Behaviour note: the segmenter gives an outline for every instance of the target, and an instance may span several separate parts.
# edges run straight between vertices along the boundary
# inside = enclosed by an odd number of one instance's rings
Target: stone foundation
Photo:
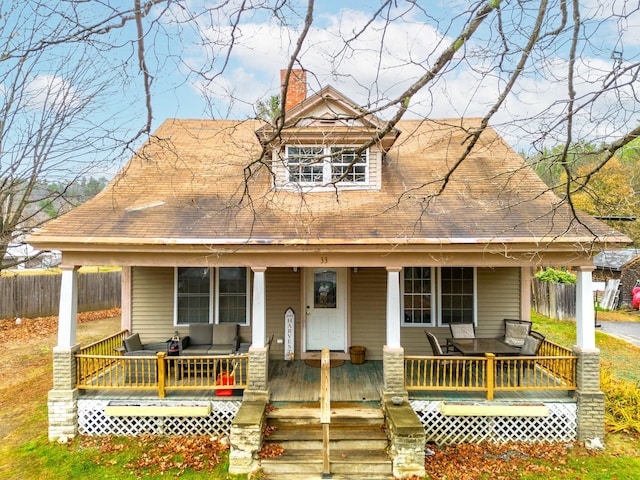
[[[400,396],[406,401],[408,398],[408,393],[404,387],[404,348],[390,348],[385,345],[383,348],[383,365],[384,387],[382,394],[383,401],[390,401],[391,397],[396,396]]]
[[[234,475],[249,474],[259,469],[259,460],[258,455],[262,445],[262,433],[265,423],[265,416],[266,402],[261,402],[257,401],[253,402],[244,400],[231,426],[230,440],[231,446],[229,458],[229,473]]]
[[[426,475],[424,463],[426,436],[423,426],[416,414],[408,402],[404,401],[401,405],[395,405],[390,402],[384,402],[383,407],[385,411],[387,436],[390,442],[389,453],[393,462],[393,472],[394,478],[401,479],[417,477],[422,478]]]
[[[604,394],[600,390],[600,363],[599,350],[586,350],[575,346],[572,352],[578,356],[577,369],[577,389],[575,396],[578,405],[577,426],[577,437],[580,442],[596,438],[603,440],[605,432],[605,403]]]
[[[48,437],[52,441],[66,442],[78,435],[77,408],[78,391],[75,387],[76,375],[76,366],[75,355],[80,349],[78,344],[69,349],[65,348],[53,347],[53,387],[48,396],[48,414],[49,424]]]
[[[78,433],[77,412],[78,389],[72,390],[51,390],[48,395],[48,424],[49,422],[48,436],[49,440],[65,443],[76,437]]]

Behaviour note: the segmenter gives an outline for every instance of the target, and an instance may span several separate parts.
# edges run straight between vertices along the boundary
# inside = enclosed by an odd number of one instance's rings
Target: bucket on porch
[[[220,386],[221,385],[234,385],[235,382],[233,376],[229,375],[225,372],[218,375],[216,385]],[[233,389],[216,389],[216,396],[231,396],[233,393]]]
[[[351,346],[349,349],[350,359],[352,364],[363,364],[365,361],[366,348],[363,346]]]

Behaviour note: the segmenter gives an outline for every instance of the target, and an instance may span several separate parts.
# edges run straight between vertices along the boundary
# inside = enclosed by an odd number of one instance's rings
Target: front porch
[[[129,331],[123,330],[102,340],[81,348],[73,355],[74,385],[78,390],[100,396],[118,398],[205,398],[209,395],[242,397],[249,384],[250,369],[249,354],[190,356],[168,356],[164,353],[129,356],[120,354],[119,347]],[[483,357],[448,357],[420,356],[402,356],[402,376],[401,383],[411,399],[442,399],[462,401],[521,401],[567,399],[577,386],[577,358],[572,351],[545,339],[538,355],[533,357],[499,357],[489,354]],[[272,402],[317,402],[321,395],[320,368],[303,361],[269,359],[266,378]],[[331,388],[331,400],[339,402],[379,401],[385,389],[384,361],[369,360],[360,365],[338,359],[335,368],[330,368]]]
[[[229,434],[231,423],[244,399],[244,392],[250,382],[249,354],[208,357],[168,357],[163,353],[140,356],[124,356],[113,353],[127,332],[123,331],[83,348],[74,355],[75,385],[78,392],[78,431],[84,435],[112,433],[134,435],[153,432],[181,434],[206,433],[214,435]],[[576,434],[576,401],[572,394],[576,387],[577,357],[569,350],[546,340],[538,357],[449,357],[447,370],[441,369],[441,357],[425,356],[406,356],[402,357],[404,377],[399,379],[408,395],[409,403],[420,419],[430,440],[446,443],[455,439],[487,439],[485,429],[469,428],[469,421],[493,424],[500,417],[500,425],[532,423],[538,426],[526,430],[539,439],[538,432],[545,431],[553,438],[572,441]],[[331,402],[363,402],[381,404],[385,387],[383,360],[367,360],[363,365],[339,360],[337,365],[329,370]],[[274,404],[319,402],[321,395],[321,369],[302,361],[268,360],[268,377],[269,401]],[[497,439],[503,441],[518,433],[518,427],[504,427]],[[109,407],[137,407],[128,413],[109,414]],[[195,404],[209,407],[206,415],[190,413]],[[531,406],[544,406],[545,415],[531,414]],[[458,405],[458,413],[446,414],[446,405]],[[492,407],[494,414],[478,409],[479,405]],[[183,408],[182,413],[175,414],[177,405]],[[143,413],[145,406],[153,413]]]

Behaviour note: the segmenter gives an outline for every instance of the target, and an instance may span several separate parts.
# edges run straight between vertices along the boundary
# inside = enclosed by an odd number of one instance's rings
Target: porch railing
[[[522,391],[575,390],[577,357],[569,350],[553,343],[545,341],[538,356],[500,357],[489,354],[483,357],[449,356],[444,357],[426,356],[405,356],[405,388],[410,391],[485,391],[488,400],[492,400],[496,391]]]
[[[102,356],[110,358],[104,358],[100,361],[91,362],[84,365],[83,377],[89,378],[95,375],[99,375],[104,370],[114,366],[119,358],[114,356],[123,343],[123,339],[127,337],[129,332],[126,328],[110,336],[80,348],[79,355],[94,356]]]
[[[77,369],[76,388],[87,390],[128,390],[157,391],[159,397],[163,399],[168,391],[211,390],[221,394],[230,395],[234,389],[245,389],[248,385],[248,354],[211,356],[168,356],[162,352],[157,354],[150,353],[136,356],[105,355],[80,353],[75,356]]]
[[[129,334],[129,330],[125,329],[110,336],[85,346],[80,349],[79,353],[86,355],[112,355],[122,346],[124,338],[126,338]]]

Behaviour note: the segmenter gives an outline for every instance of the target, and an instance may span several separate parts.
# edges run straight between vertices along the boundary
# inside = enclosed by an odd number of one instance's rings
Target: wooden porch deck
[[[271,400],[276,402],[281,401],[318,401],[320,396],[320,368],[309,366],[303,361],[269,360],[269,384],[271,388]],[[383,384],[383,372],[382,361],[367,361],[363,364],[355,365],[346,360],[344,364],[330,369],[331,389],[331,401],[380,401],[380,395],[379,391]]]
[[[364,364],[355,365],[348,361],[342,365],[331,369],[331,401],[379,401],[384,382],[382,361],[368,360]],[[275,402],[284,401],[318,401],[320,394],[320,369],[308,365],[303,361],[270,360],[269,383],[271,387],[271,400]],[[572,392],[546,390],[548,391],[519,391],[495,392],[494,401],[525,402],[535,401],[560,402],[575,402]],[[486,392],[478,392],[458,390],[454,391],[409,391],[409,398],[419,400],[476,401],[486,401]]]

